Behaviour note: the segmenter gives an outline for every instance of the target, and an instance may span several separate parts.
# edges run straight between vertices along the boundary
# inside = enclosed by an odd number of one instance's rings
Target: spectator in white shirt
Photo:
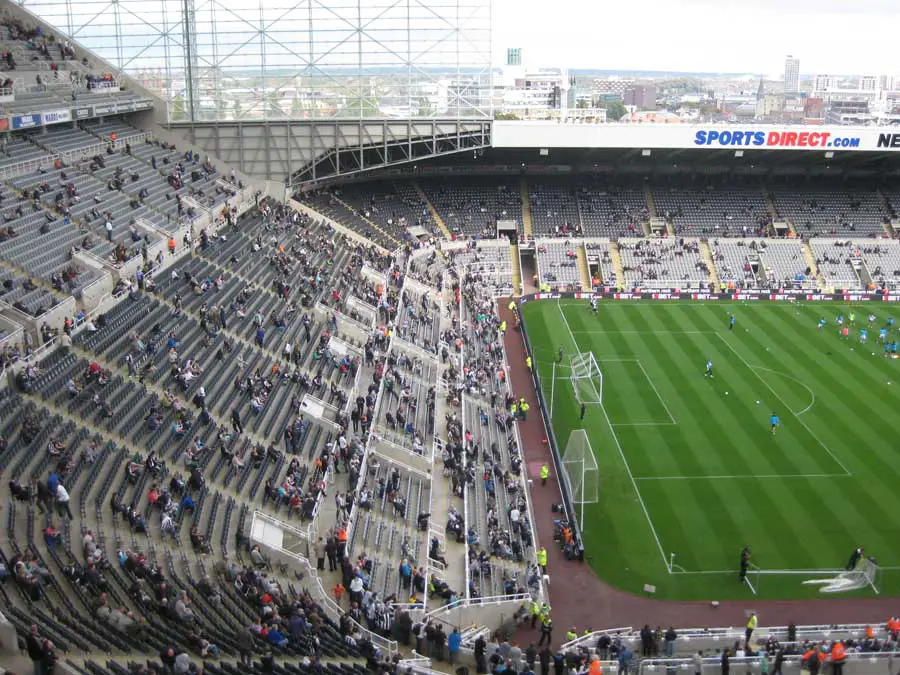
[[[60,517],[67,515],[70,521],[74,518],[69,506],[69,494],[62,484],[61,482],[57,487],[56,497],[57,503],[57,507]]]

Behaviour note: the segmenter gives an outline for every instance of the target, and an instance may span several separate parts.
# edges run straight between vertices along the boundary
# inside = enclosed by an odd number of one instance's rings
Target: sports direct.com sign
[[[697,130],[694,137],[694,145],[699,146],[789,148],[859,148],[861,140],[859,136],[839,136],[827,131],[788,131],[774,130],[770,131],[748,130]]]
[[[552,122],[511,121],[493,121],[492,126],[492,146],[499,148],[578,148],[643,149],[706,149],[819,151],[888,152],[900,152],[900,135],[895,128],[888,129],[872,127],[822,126],[731,125],[653,124],[595,124],[570,125]]]

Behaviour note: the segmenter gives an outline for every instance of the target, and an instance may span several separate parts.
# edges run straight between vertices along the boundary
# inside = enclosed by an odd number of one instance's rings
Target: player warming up
[[[780,420],[777,414],[774,411],[770,417],[770,423],[771,433],[774,435],[780,423]]]
[[[707,360],[706,365],[705,377],[713,378],[713,365],[711,360]]]
[[[739,581],[743,583],[746,578],[747,573],[752,555],[750,547],[748,545],[741,551],[739,573]]]

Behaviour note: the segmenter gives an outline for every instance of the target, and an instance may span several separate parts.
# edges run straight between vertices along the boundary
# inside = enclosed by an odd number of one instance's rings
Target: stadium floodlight
[[[586,504],[593,504],[599,502],[600,475],[596,458],[585,429],[576,429],[571,432],[562,456],[563,477],[572,502],[578,510],[579,529],[583,531],[584,523],[584,509]]]
[[[569,356],[570,377],[576,398],[579,403],[590,405],[602,405],[603,383],[603,375],[592,352],[582,352]]]

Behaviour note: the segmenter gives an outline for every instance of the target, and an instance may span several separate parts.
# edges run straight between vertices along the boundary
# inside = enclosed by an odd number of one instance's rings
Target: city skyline
[[[772,0],[684,0],[678,4],[662,0],[644,0],[638,3],[587,3],[582,0],[555,0],[550,12],[546,3],[535,0],[494,0],[492,13],[493,63],[504,64],[507,47],[522,47],[523,64],[532,67],[564,66],[569,68],[637,71],[755,73],[782,80],[786,54],[800,59],[800,78],[808,78],[820,73],[836,75],[893,74],[900,69],[890,41],[873,39],[873,28],[891,25],[900,15],[900,5],[890,0],[793,0],[789,3]],[[841,28],[837,38],[834,26]]]

